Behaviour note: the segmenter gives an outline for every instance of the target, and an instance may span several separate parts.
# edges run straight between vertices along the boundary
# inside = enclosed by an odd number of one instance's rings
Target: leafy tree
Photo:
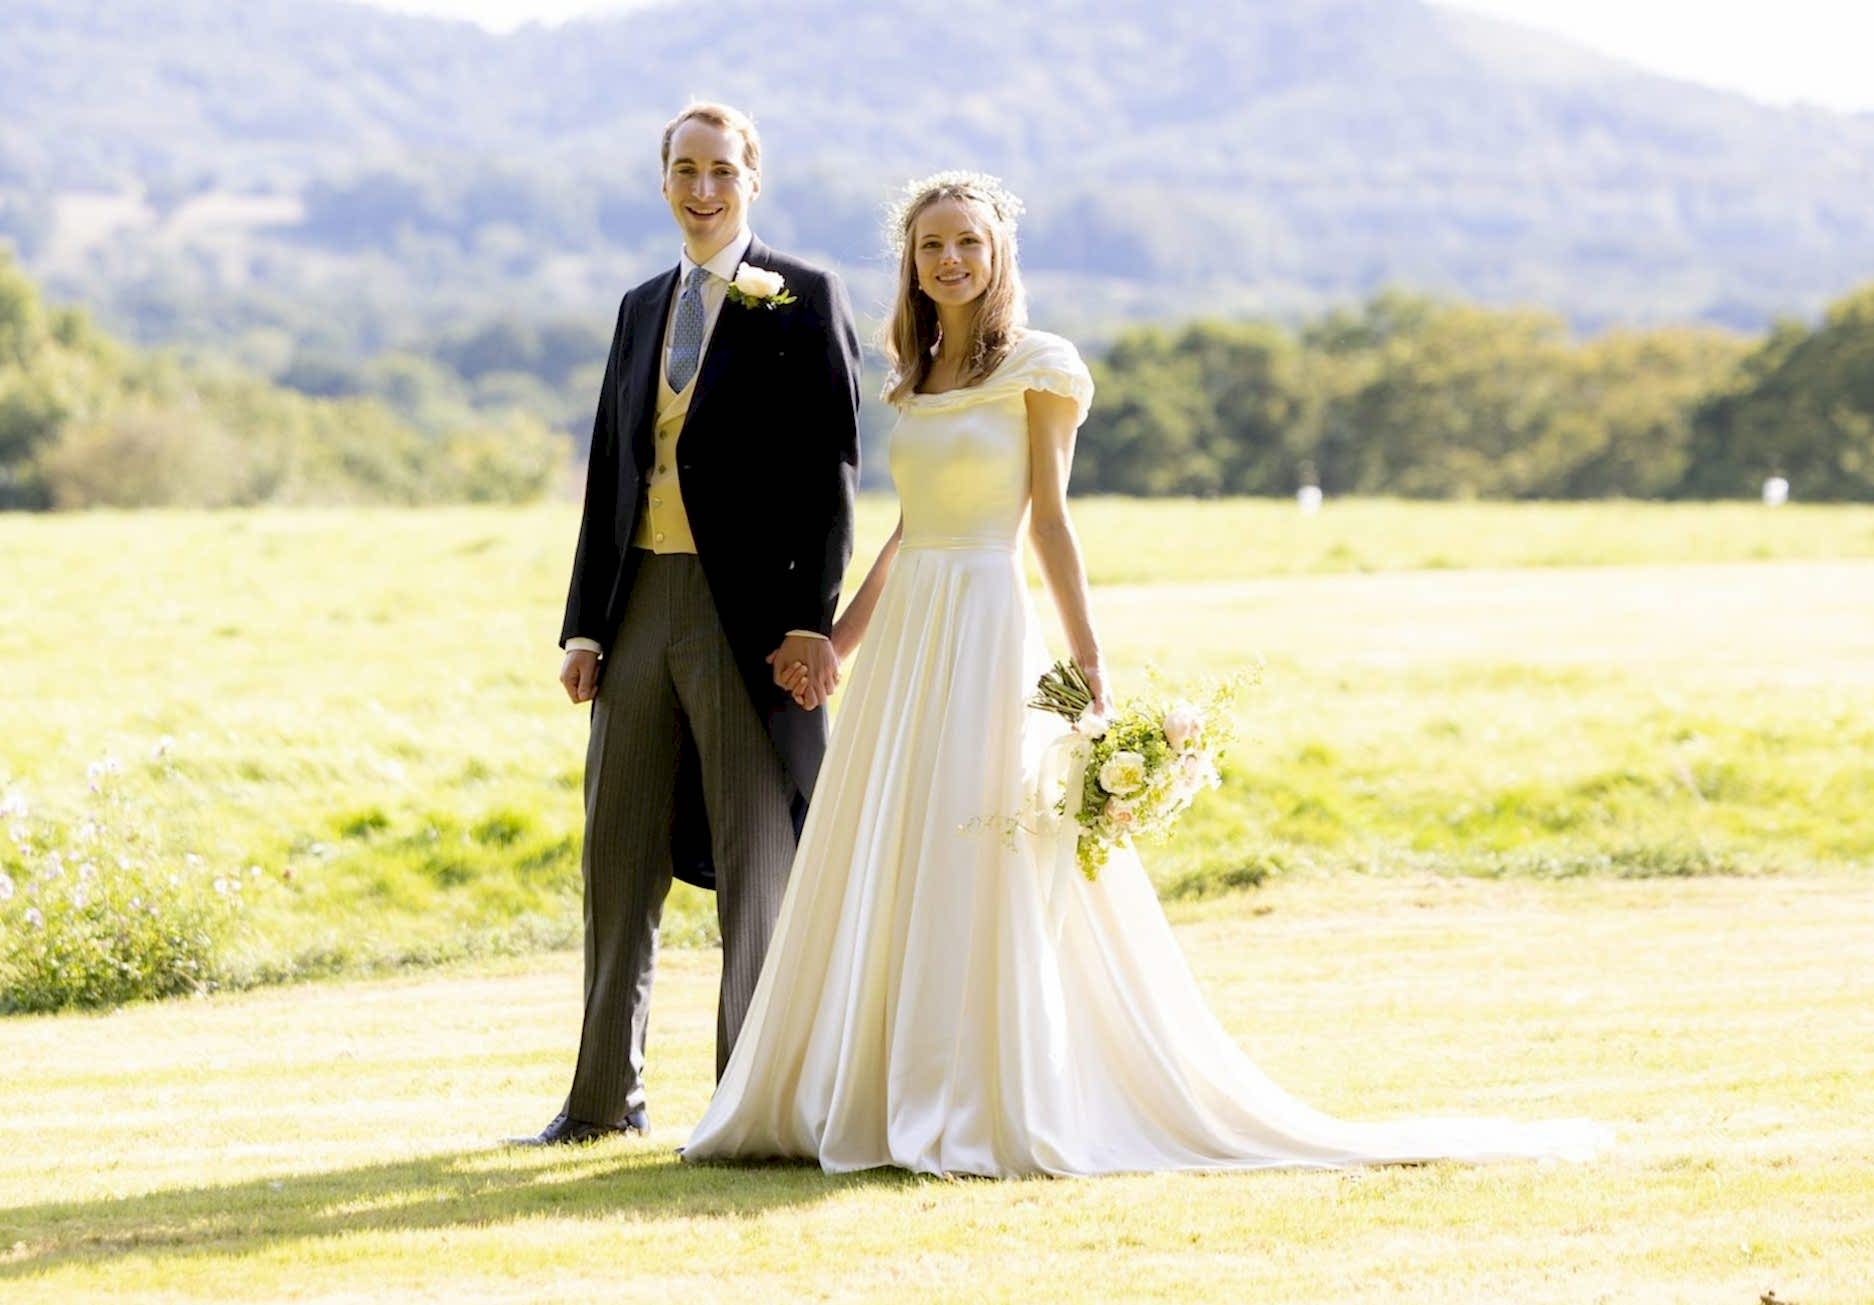
[[[1683,487],[1687,493],[1717,496],[1751,492],[1766,475],[1786,476],[1796,497],[1824,501],[1874,499],[1874,284],[1836,301],[1816,330],[1789,322],[1781,323],[1741,366],[1742,383],[1713,397],[1698,415],[1693,460]]]

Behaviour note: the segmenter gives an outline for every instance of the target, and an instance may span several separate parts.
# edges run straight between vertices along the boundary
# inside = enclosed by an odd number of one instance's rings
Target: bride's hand
[[[1105,686],[1102,668],[1097,662],[1089,665],[1082,665],[1081,669],[1092,696],[1092,709],[1103,716],[1111,716],[1111,706]]]
[[[777,680],[784,691],[792,696],[797,705],[806,710],[815,710],[827,699],[816,690],[812,680],[811,673],[803,663],[790,663],[777,674]]]

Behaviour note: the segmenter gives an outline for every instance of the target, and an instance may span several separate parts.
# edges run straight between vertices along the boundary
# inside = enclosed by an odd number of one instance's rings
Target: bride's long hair
[[[882,345],[894,371],[887,401],[896,404],[918,389],[930,372],[941,333],[935,302],[918,286],[914,236],[917,219],[931,205],[946,198],[970,205],[980,216],[989,235],[991,263],[989,284],[974,305],[962,382],[965,387],[981,382],[1004,360],[1026,322],[1026,299],[1017,262],[1016,220],[1023,206],[992,176],[971,172],[943,172],[910,184],[894,208],[889,229],[900,263],[896,294]]]

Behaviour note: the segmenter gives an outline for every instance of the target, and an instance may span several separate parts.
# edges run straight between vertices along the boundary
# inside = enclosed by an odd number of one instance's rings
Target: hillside
[[[491,318],[605,320],[617,288],[669,256],[670,235],[655,189],[655,128],[693,92],[752,105],[768,134],[769,184],[757,214],[766,237],[846,266],[871,304],[883,293],[876,219],[886,187],[921,169],[964,162],[1001,172],[1031,200],[1025,253],[1047,318],[1098,338],[1128,319],[1242,311],[1290,316],[1393,283],[1560,308],[1578,327],[1697,318],[1752,329],[1780,311],[1811,312],[1874,265],[1874,117],[1782,109],[1656,77],[1513,26],[1403,0],[1255,0],[1139,6],[1120,0],[1045,0],[1017,7],[957,0],[936,32],[911,0],[724,0],[703,21],[676,4],[497,37],[472,26],[320,0],[0,0],[0,226],[54,296],[81,300],[139,339],[209,341],[277,374],[297,348],[365,355]]]

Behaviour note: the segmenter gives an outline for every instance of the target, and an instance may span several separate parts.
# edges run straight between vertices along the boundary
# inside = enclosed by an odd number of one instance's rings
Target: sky
[[[1596,0],[1440,0],[1450,5],[1552,31],[1593,49],[1677,78],[1740,92],[1774,104],[1808,103],[1844,111],[1874,110],[1874,76],[1868,73],[1867,51],[1874,50],[1874,3],[1866,0]],[[366,0],[380,7],[466,19],[501,32],[531,20],[558,22],[581,14],[628,9],[648,0]]]

